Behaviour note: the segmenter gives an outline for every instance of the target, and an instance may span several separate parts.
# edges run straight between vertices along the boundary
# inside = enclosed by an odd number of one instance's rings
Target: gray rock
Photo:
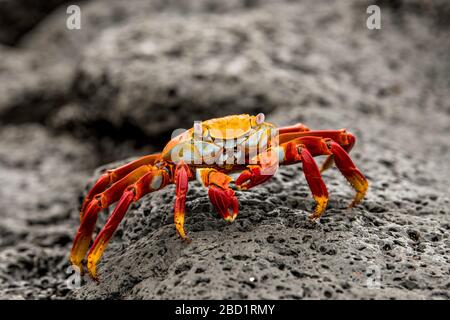
[[[275,22],[267,10],[256,10],[265,6],[276,6],[274,1],[235,1],[225,2],[206,0],[189,2],[135,1],[126,4],[122,1],[99,1],[80,3],[83,17],[82,30],[69,30],[61,28],[67,15],[60,9],[23,40],[23,47],[35,51],[45,50],[49,55],[48,61],[58,61],[58,67],[64,67],[61,72],[55,67],[50,69],[52,76],[63,72],[69,87],[60,86],[64,99],[55,99],[51,112],[45,112],[47,124],[57,129],[77,133],[87,131],[89,135],[100,135],[109,136],[107,132],[91,132],[106,122],[109,130],[123,133],[132,131],[134,140],[139,136],[144,140],[156,140],[155,145],[161,146],[160,135],[170,133],[173,129],[191,126],[193,121],[205,116],[211,117],[233,113],[269,111],[280,105],[293,105],[295,101],[295,84],[292,77],[284,70],[273,70],[273,46],[283,45],[276,40],[285,32],[282,21]],[[6,104],[13,112],[18,109]],[[46,76],[38,73],[40,79]],[[237,101],[234,96],[242,96]]]
[[[0,3],[0,43],[11,45],[15,45],[22,36],[31,29],[48,14],[58,6],[67,1],[68,0],[54,0],[40,1],[18,0],[2,0]]]
[[[363,298],[406,299],[429,298],[449,298],[449,292],[445,281],[448,277],[448,230],[449,226],[448,195],[439,190],[432,192],[408,179],[395,186],[389,182],[396,177],[384,166],[370,161],[368,154],[358,161],[370,177],[378,177],[377,181],[371,180],[371,190],[363,204],[352,210],[345,208],[351,197],[351,193],[343,178],[334,172],[327,173],[325,177],[331,193],[331,200],[326,214],[319,223],[312,223],[306,218],[314,206],[299,167],[283,168],[271,182],[247,192],[238,192],[241,213],[235,223],[229,225],[218,218],[208,200],[205,190],[196,183],[191,185],[188,198],[186,229],[193,242],[187,245],[180,240],[174,231],[172,210],[174,194],[173,186],[145,198],[130,209],[99,265],[100,284],[89,281],[74,293],[76,298],[189,299],[232,299]],[[405,194],[412,198],[404,199]]]
[[[134,136],[149,140],[162,147],[161,135],[168,136],[173,129],[190,127],[194,120],[234,113],[271,112],[278,107],[299,108],[317,104],[325,107],[333,103],[360,109],[367,114],[390,111],[381,108],[380,100],[392,104],[398,96],[414,95],[411,85],[399,86],[399,74],[405,75],[404,79],[419,79],[424,90],[428,90],[430,74],[439,79],[440,90],[446,91],[448,80],[447,73],[449,66],[445,57],[448,50],[447,31],[429,27],[429,20],[406,13],[400,18],[386,8],[383,12],[383,23],[392,31],[384,33],[353,27],[366,19],[365,6],[350,3],[319,6],[311,2],[300,4],[265,2],[232,2],[224,7],[213,1],[195,1],[185,9],[181,2],[136,1],[131,5],[121,2],[95,1],[82,6],[87,26],[81,32],[67,31],[60,35],[60,14],[43,26],[42,35],[36,34],[27,42],[28,48],[39,49],[53,42],[62,57],[71,57],[69,63],[76,62],[71,93],[70,114],[76,114],[76,118],[55,116],[49,123],[59,128],[73,128],[77,132],[104,122],[111,124],[116,131],[135,131]],[[407,31],[416,33],[414,38],[402,38]],[[342,87],[354,94],[341,94]],[[447,101],[438,101],[449,109]],[[430,52],[428,46],[432,46],[437,49]],[[354,17],[345,12],[356,12]],[[352,48],[352,54],[348,54],[348,48]],[[308,19],[298,18],[307,15]]]
[[[0,230],[0,298],[77,298],[292,298],[409,298],[449,299],[449,193],[450,121],[448,31],[434,10],[417,11],[419,0],[395,2],[408,4],[399,9],[382,2],[382,29],[378,31],[365,29],[367,2],[290,1],[280,4],[273,1],[172,1],[107,1],[97,0],[82,4],[83,32],[68,32],[64,27],[66,15],[63,9],[57,10],[21,41],[22,49],[0,49],[0,185],[0,199],[2,203]],[[67,287],[69,248],[79,223],[78,209],[84,183],[94,181],[103,167],[92,173],[99,163],[145,153],[133,143],[146,146],[145,154],[157,150],[170,139],[171,129],[190,126],[193,120],[206,119],[222,114],[266,111],[269,120],[283,126],[301,121],[316,129],[348,128],[359,138],[352,157],[371,182],[366,201],[352,211],[346,207],[353,193],[336,168],[323,174],[330,192],[329,208],[320,223],[311,223],[306,218],[314,206],[299,165],[281,169],[273,181],[247,192],[238,192],[241,214],[231,226],[217,217],[203,188],[192,182],[188,196],[186,228],[193,242],[187,246],[178,239],[172,221],[174,186],[146,197],[132,206],[111,242],[99,267],[100,285],[84,279],[79,290]],[[106,222],[107,212],[100,215],[97,230]]]
[[[277,39],[284,32],[282,21],[275,22],[268,11],[251,11],[235,12],[231,15],[203,14],[178,14],[170,7],[157,15],[134,15],[132,20],[124,22],[102,32],[90,32],[92,26],[88,23],[88,30],[81,35],[96,38],[94,42],[87,40],[81,41],[80,60],[73,83],[73,92],[79,108],[77,114],[92,121],[105,121],[113,124],[115,128],[132,127],[144,137],[153,138],[177,128],[191,126],[193,121],[205,116],[216,116],[240,112],[270,111],[280,105],[294,105],[295,80],[286,71],[274,68],[271,55],[272,47],[282,45]],[[92,8],[100,2],[87,6],[87,17],[91,11],[105,13]],[[99,18],[100,23],[108,24],[108,17]],[[111,6],[121,12],[127,8]],[[186,24],[186,18],[191,22]],[[61,38],[67,40],[70,36]]]
[[[261,31],[257,29],[257,22],[251,21],[249,26],[241,26],[242,17],[214,17],[214,21],[204,17],[192,18],[193,22],[186,25],[184,20],[179,17],[162,16],[148,21],[142,21],[127,25],[113,36],[107,32],[87,50],[78,70],[78,77],[75,82],[75,88],[82,102],[83,108],[93,116],[99,115],[119,127],[127,121],[142,130],[144,135],[153,136],[179,128],[186,128],[192,126],[193,121],[203,118],[205,113],[211,116],[230,114],[273,110],[277,105],[290,105],[292,101],[293,82],[289,87],[290,76],[278,70],[267,72],[273,68],[272,63],[265,54],[266,42]],[[264,14],[263,20],[269,21],[270,15]],[[99,56],[98,50],[104,51]]]
[[[129,0],[125,2],[118,0],[95,0],[93,1],[75,1],[70,3],[80,6],[82,17],[81,30],[71,30],[64,28],[67,18],[66,7],[63,6],[55,11],[41,23],[23,37],[21,43],[22,47],[44,49],[72,59],[80,55],[84,48],[88,47],[92,42],[108,28],[126,25],[136,19],[152,19],[162,13],[188,17],[205,14],[215,14],[234,13],[251,10],[262,6],[268,3],[280,2],[276,0],[231,0],[227,1],[213,0],[193,0],[189,1],[177,0]]]
[[[70,87],[73,70],[56,61],[48,62],[42,53],[24,50],[12,49],[0,46],[0,80],[2,84],[0,87],[0,122],[4,123],[9,122],[21,123],[29,121],[36,121],[41,122],[45,120],[49,114],[59,107],[67,98],[67,93]]]
[[[217,217],[208,201],[205,190],[193,183],[188,197],[186,226],[193,242],[187,246],[179,240],[172,223],[173,187],[144,198],[129,211],[99,266],[101,284],[89,282],[74,293],[76,298],[187,298],[191,299],[276,298],[393,298],[397,299],[438,298],[448,299],[448,239],[449,219],[448,174],[450,167],[443,159],[449,158],[448,95],[446,77],[449,68],[441,51],[431,52],[414,44],[419,38],[422,43],[436,43],[445,33],[435,38],[429,37],[430,25],[409,15],[394,32],[375,34],[358,27],[350,36],[345,30],[356,23],[350,15],[336,14],[336,7],[316,11],[308,6],[310,21],[295,19],[292,8],[270,13],[286,18],[273,29],[285,31],[276,47],[281,60],[270,64],[274,74],[287,64],[289,77],[296,79],[297,91],[290,96],[298,107],[292,107],[288,103],[276,109],[268,119],[282,125],[302,121],[314,128],[327,129],[347,127],[360,138],[352,155],[371,183],[367,199],[353,211],[346,208],[352,194],[345,180],[334,170],[323,174],[332,196],[326,214],[318,224],[310,223],[306,217],[314,206],[299,167],[282,168],[272,181],[251,191],[238,193],[241,213],[234,224],[228,225]],[[293,54],[295,46],[281,40],[289,39],[303,43],[301,56]],[[290,27],[305,31],[295,39],[288,37]],[[383,17],[385,26],[397,23],[386,11]],[[257,13],[251,13],[245,21],[262,19]],[[414,38],[405,37],[403,28],[414,31]],[[281,77],[282,88],[289,88],[288,81]],[[314,31],[320,21],[322,27],[318,33]],[[262,25],[272,25],[267,19]]]
[[[69,291],[65,283],[67,277],[66,270],[69,266],[68,256],[73,236],[72,226],[79,221],[71,211],[77,212],[77,194],[89,175],[87,169],[96,163],[96,156],[91,146],[85,143],[81,143],[68,136],[55,137],[42,126],[35,124],[3,126],[0,130],[0,183],[2,187],[0,193],[1,210],[0,239],[0,296],[10,298],[25,298],[29,299],[59,297],[67,295]]]

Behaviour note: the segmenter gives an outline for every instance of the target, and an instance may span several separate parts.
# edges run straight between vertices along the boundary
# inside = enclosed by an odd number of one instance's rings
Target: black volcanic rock
[[[449,299],[448,267],[449,245],[450,100],[449,91],[449,30],[444,18],[448,7],[445,1],[404,0],[392,2],[378,1],[382,11],[382,30],[368,30],[365,25],[369,1],[228,1],[97,0],[80,3],[84,22],[81,30],[65,30],[66,8],[60,7],[20,39],[20,47],[0,47],[0,272],[0,298],[14,299],[169,298],[284,298],[365,299],[370,298]],[[367,197],[355,210],[346,208],[353,195],[350,186],[335,168],[323,174],[331,196],[328,209],[318,224],[306,220],[314,205],[299,165],[281,168],[274,180],[246,192],[237,192],[240,203],[240,216],[231,226],[218,218],[209,201],[206,190],[193,181],[188,195],[186,228],[193,242],[188,245],[178,240],[173,223],[174,186],[145,197],[130,208],[99,264],[100,285],[84,279],[79,288],[68,287],[71,277],[68,260],[71,243],[79,224],[79,205],[86,191],[103,169],[128,161],[107,162],[161,150],[175,128],[191,126],[193,121],[226,114],[265,112],[268,120],[280,125],[303,122],[313,129],[337,129],[345,127],[359,139],[351,155],[371,183]],[[97,230],[106,222],[109,210],[100,214]]]

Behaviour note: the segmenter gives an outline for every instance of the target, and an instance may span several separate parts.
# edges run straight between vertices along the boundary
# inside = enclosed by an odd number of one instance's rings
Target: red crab
[[[207,188],[210,200],[221,217],[229,222],[233,222],[238,214],[238,201],[229,183],[233,182],[236,188],[242,190],[249,189],[270,179],[275,173],[279,164],[286,165],[301,163],[304,174],[316,203],[315,212],[310,215],[310,219],[319,219],[328,203],[328,193],[320,173],[334,163],[355,190],[356,194],[350,206],[358,204],[363,198],[368,187],[368,182],[364,176],[355,166],[348,154],[355,142],[355,137],[344,129],[338,130],[311,130],[303,124],[277,128],[273,124],[266,122],[262,113],[255,116],[245,115],[234,115],[194,123],[194,127],[175,137],[167,144],[161,153],[145,156],[113,170],[107,170],[96,182],[85,198],[80,214],[81,223],[74,241],[71,253],[71,263],[82,270],[82,262],[89,248],[99,212],[118,201],[117,205],[92,245],[87,256],[87,268],[92,278],[97,279],[96,266],[110,240],[130,205],[149,193],[159,190],[170,184],[176,184],[176,197],[174,209],[174,221],[177,232],[183,240],[188,240],[184,228],[186,195],[188,191],[188,182],[196,178]],[[312,157],[328,155],[320,171]],[[233,179],[229,174],[238,174],[237,180]]]

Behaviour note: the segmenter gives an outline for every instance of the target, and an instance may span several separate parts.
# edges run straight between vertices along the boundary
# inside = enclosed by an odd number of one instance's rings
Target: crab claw
[[[234,192],[232,189],[223,189],[215,185],[211,185],[208,192],[209,197],[211,202],[218,212],[221,217],[225,220],[230,223],[234,221],[238,213],[238,202]]]
[[[272,177],[274,173],[272,168],[263,169],[259,166],[248,166],[247,170],[242,172],[236,180],[235,184],[239,190],[247,190],[268,180]]]

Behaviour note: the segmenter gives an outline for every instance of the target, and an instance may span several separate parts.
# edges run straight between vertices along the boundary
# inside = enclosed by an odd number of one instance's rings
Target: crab
[[[147,155],[115,169],[105,171],[88,192],[83,202],[80,213],[80,225],[73,244],[70,257],[71,263],[83,272],[83,262],[87,253],[87,269],[92,278],[98,280],[97,265],[106,247],[131,204],[152,192],[160,190],[170,184],[175,184],[174,222],[178,236],[186,242],[190,241],[184,229],[186,196],[189,182],[195,179],[199,180],[208,191],[209,198],[220,217],[230,223],[237,218],[239,206],[234,189],[248,190],[267,181],[275,175],[279,165],[292,165],[301,163],[303,172],[316,204],[314,211],[309,217],[312,221],[319,219],[325,211],[329,197],[321,173],[335,164],[356,192],[350,207],[355,206],[363,199],[368,188],[368,181],[355,165],[348,154],[356,142],[355,136],[345,130],[311,130],[302,123],[278,128],[265,120],[265,115],[261,113],[255,116],[245,114],[235,115],[195,122],[193,127],[170,140],[161,153]],[[99,212],[117,202],[116,206],[89,249]],[[327,156],[320,170],[313,157],[322,155]]]

